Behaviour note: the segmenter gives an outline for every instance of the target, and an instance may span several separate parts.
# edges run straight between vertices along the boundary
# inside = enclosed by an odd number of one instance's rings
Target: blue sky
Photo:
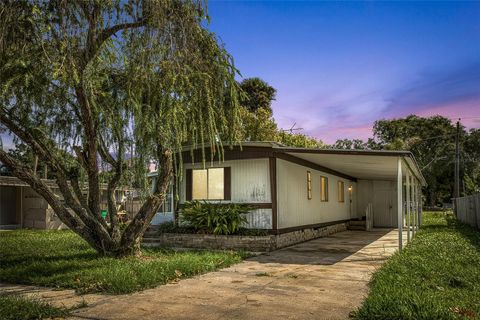
[[[278,90],[277,99],[273,104],[274,116],[281,127],[288,128],[295,122],[306,133],[331,143],[340,138],[366,138],[371,136],[371,126],[376,119],[400,117],[413,113],[423,116],[439,114],[454,118],[469,118],[480,115],[480,2],[378,2],[374,1],[342,2],[296,1],[226,1],[210,0],[208,4],[211,23],[209,27],[225,43],[243,77],[260,77]],[[469,127],[480,127],[475,119],[463,119],[463,123]]]

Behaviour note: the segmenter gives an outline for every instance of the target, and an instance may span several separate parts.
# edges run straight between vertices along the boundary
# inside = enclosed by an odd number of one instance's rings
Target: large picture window
[[[321,176],[320,181],[320,200],[323,202],[327,202],[328,200],[328,178],[323,176]]]
[[[338,185],[337,183],[338,189],[338,202],[344,202],[345,200],[345,191],[344,182],[342,181],[338,181]]]
[[[225,168],[194,169],[187,170],[187,200],[228,200],[229,198],[230,168]]]

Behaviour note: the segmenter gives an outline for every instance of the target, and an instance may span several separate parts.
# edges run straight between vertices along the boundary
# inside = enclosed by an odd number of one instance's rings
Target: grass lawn
[[[5,320],[24,320],[45,319],[65,317],[69,314],[69,310],[60,308],[57,308],[43,302],[37,301],[38,300],[24,298],[16,295],[0,295],[0,319]]]
[[[357,319],[480,319],[480,232],[458,222],[450,215],[429,212],[424,214],[424,225],[414,240],[401,253],[397,253],[393,256],[374,274],[371,282],[369,295],[359,310],[354,313],[353,317]]]
[[[92,292],[101,292],[113,294],[123,294],[145,289],[179,279],[211,271],[237,263],[245,257],[245,253],[230,251],[221,252],[201,251],[183,251],[179,252],[165,249],[143,249],[143,254],[141,258],[128,258],[118,259],[99,256],[86,242],[71,231],[45,231],[19,230],[0,233],[0,282],[37,285],[62,288],[72,288],[81,293]]]

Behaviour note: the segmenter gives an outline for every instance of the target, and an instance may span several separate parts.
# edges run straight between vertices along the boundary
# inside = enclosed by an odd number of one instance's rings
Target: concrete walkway
[[[75,311],[72,319],[166,319],[170,320],[203,319],[335,319],[347,319],[349,313],[360,305],[368,292],[367,285],[371,275],[398,247],[398,232],[389,230],[376,230],[371,232],[359,231],[347,231],[311,241],[252,258],[229,268],[132,294],[119,296],[97,295],[76,296],[73,291],[67,290],[57,291],[21,286],[0,287],[0,291],[15,291],[37,296],[57,305],[73,306],[84,301],[89,305]]]

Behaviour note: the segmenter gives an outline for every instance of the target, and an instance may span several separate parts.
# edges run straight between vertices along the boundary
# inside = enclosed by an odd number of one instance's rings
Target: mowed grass
[[[63,318],[69,315],[69,310],[62,308],[54,307],[46,303],[35,299],[27,298],[16,295],[0,295],[0,320],[27,320]]]
[[[480,232],[459,222],[450,214],[429,212],[424,214],[424,225],[416,237],[401,253],[397,253],[388,260],[373,276],[370,285],[371,291],[361,307],[352,316],[358,319],[480,319]]]
[[[0,282],[38,285],[51,287],[76,289],[79,293],[96,292],[101,292],[113,294],[123,294],[141,290],[169,282],[222,268],[240,262],[247,254],[231,251],[220,252],[204,251],[175,251],[167,249],[151,249],[143,248],[141,258],[134,257],[118,259],[100,256],[82,239],[71,231],[45,231],[19,230],[0,233]]]

